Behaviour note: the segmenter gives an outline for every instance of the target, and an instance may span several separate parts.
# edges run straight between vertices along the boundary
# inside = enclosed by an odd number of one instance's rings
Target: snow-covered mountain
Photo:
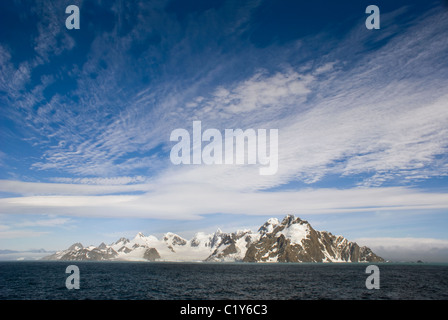
[[[314,230],[308,222],[288,214],[282,221],[272,218],[268,220],[255,232],[248,230],[241,230],[231,233],[225,233],[218,229],[214,234],[197,233],[192,239],[187,240],[174,233],[167,233],[160,239],[139,233],[131,240],[122,238],[111,244],[107,245],[103,243],[97,247],[93,246],[84,247],[79,243],[75,243],[67,249],[43,258],[47,260],[115,260],[138,261],[198,261],[231,262],[237,261],[248,262],[383,262],[382,258],[376,255],[368,247],[361,247],[341,236],[335,236],[328,232]]]

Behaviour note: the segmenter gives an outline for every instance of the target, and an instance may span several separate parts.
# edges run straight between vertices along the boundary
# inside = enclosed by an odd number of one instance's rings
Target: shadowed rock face
[[[146,250],[143,256],[143,258],[149,261],[155,261],[156,259],[160,259],[160,256],[158,252],[155,248],[150,248]]]
[[[132,250],[125,246],[122,246],[118,251],[118,252],[122,252],[127,253],[132,252]]]
[[[94,261],[109,260],[114,259],[117,254],[117,252],[111,248],[104,249],[104,250],[97,248],[92,249],[86,248],[81,248],[83,249],[69,251],[62,256],[59,260],[90,260]]]
[[[209,258],[207,258],[207,261],[214,261],[217,259],[222,259],[233,254],[239,253],[236,245],[236,241],[240,238],[237,234],[233,233],[231,234],[222,234],[220,243]],[[222,251],[219,250],[219,248],[222,248]]]

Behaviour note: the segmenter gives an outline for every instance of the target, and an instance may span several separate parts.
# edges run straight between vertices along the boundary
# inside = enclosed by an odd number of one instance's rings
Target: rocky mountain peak
[[[271,233],[274,229],[276,226],[280,224],[279,220],[276,218],[269,218],[258,230],[258,232],[262,234]]]
[[[114,244],[120,244],[124,245],[130,242],[130,240],[124,237],[122,237],[118,239]]]
[[[287,226],[289,226],[293,224],[307,224],[309,223],[305,220],[300,219],[299,217],[295,217],[295,215],[293,215],[287,214],[283,220],[282,220],[281,224]]]
[[[98,246],[98,249],[102,250],[107,249],[107,245],[103,242]]]
[[[221,231],[222,230],[218,228],[216,232],[213,235],[210,242],[210,247],[215,247],[219,246],[219,245],[222,241],[222,240],[226,235],[225,233]]]
[[[75,243],[69,247],[68,250],[79,250],[84,248],[82,244],[80,243]]]
[[[134,237],[137,238],[145,238],[145,236],[142,232],[138,232],[136,236]]]
[[[170,232],[169,232],[164,235],[163,240],[171,245],[185,245],[187,244],[187,240],[184,239],[178,235]]]
[[[202,246],[203,247],[210,247],[211,237],[211,236],[203,232],[197,232],[194,236],[190,241],[190,246],[193,247],[198,247]]]

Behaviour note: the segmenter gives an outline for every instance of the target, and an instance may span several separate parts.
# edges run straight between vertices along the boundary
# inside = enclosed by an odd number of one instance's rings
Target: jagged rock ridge
[[[92,246],[84,247],[78,242],[67,248],[43,259],[50,260],[103,260],[158,261],[198,261],[231,262],[237,261],[246,262],[383,262],[384,260],[375,254],[367,247],[361,247],[341,236],[336,236],[326,231],[318,231],[312,228],[308,222],[288,214],[281,222],[277,218],[272,218],[267,221],[255,232],[248,230],[241,230],[231,233],[225,233],[218,229],[214,234],[197,233],[191,240],[187,240],[173,233],[166,233],[160,240],[153,236],[146,236],[139,232],[132,241],[123,237],[109,245],[102,243],[98,247]]]

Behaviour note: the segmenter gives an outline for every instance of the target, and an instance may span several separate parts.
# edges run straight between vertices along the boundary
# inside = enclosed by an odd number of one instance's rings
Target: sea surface
[[[109,300],[113,299],[126,300],[246,300],[318,300],[323,299],[346,300],[408,300],[413,299],[448,300],[448,264],[398,264],[392,263],[376,264],[380,271],[380,289],[366,289],[366,280],[369,275],[366,271],[367,264],[306,264],[196,263],[138,262],[70,262],[28,261],[12,262],[0,262],[0,300],[42,299],[47,300]],[[77,265],[80,272],[80,288],[69,290],[66,286],[66,279],[71,275],[65,272],[68,265]]]

